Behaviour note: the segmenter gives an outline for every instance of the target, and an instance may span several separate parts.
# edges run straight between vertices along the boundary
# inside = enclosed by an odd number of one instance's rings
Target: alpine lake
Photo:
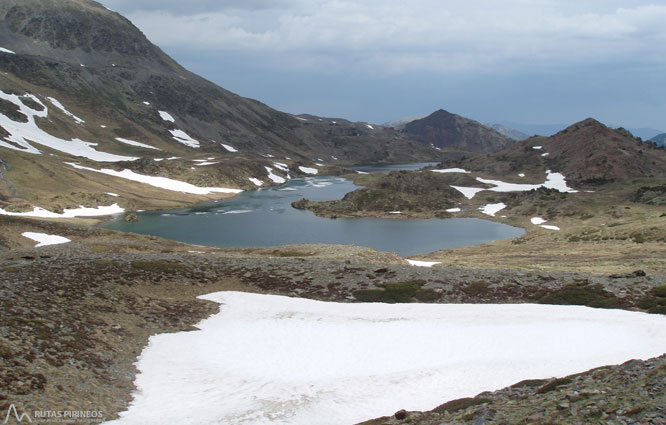
[[[99,227],[127,232],[157,236],[192,244],[225,247],[252,247],[297,244],[352,244],[395,253],[401,256],[410,256],[450,248],[474,245],[496,240],[518,237],[525,233],[523,229],[477,218],[424,219],[338,218],[334,219],[318,217],[309,211],[295,209],[290,204],[303,198],[316,201],[341,199],[345,194],[359,188],[349,180],[337,177],[312,177],[291,179],[285,184],[241,193],[232,198],[201,204],[187,208],[170,210],[136,212],[139,222],[127,222],[121,214]],[[399,170],[417,170],[431,163],[414,164],[368,165],[353,167],[358,171],[369,173]]]

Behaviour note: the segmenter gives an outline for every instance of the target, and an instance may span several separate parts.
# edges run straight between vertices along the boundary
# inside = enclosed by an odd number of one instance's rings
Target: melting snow
[[[498,203],[496,204],[488,204],[483,206],[479,208],[483,214],[484,214],[495,217],[496,213],[506,208],[506,205],[503,203]]]
[[[194,148],[200,148],[200,142],[192,138],[182,130],[176,129],[178,130],[169,130],[175,140],[187,146]]]
[[[136,392],[128,411],[120,414],[120,419],[107,423],[112,425],[208,424],[334,425],[355,423],[402,409],[411,410],[429,410],[446,400],[473,396],[483,391],[496,390],[523,380],[566,376],[609,364],[618,364],[634,358],[647,359],[666,352],[666,317],[626,311],[575,306],[532,305],[464,305],[328,303],[304,299],[234,292],[222,292],[199,297],[220,303],[220,312],[199,323],[198,330],[152,336],[137,362]]]
[[[249,180],[257,186],[261,186],[265,183],[264,182],[258,179],[254,178],[249,178]]]
[[[374,130],[374,127],[373,126],[369,124],[365,124],[367,128],[368,128],[372,130]]]
[[[41,233],[29,232],[25,232],[21,235],[33,240],[39,243],[35,247],[54,245],[67,243],[72,241],[70,239],[60,236]]]
[[[299,165],[299,170],[307,174],[316,175],[318,174],[318,170],[317,169],[300,166]]]
[[[228,151],[233,153],[238,152],[238,150],[230,145],[224,144],[221,143],[222,146]]]
[[[413,260],[408,260],[410,259],[406,260],[413,266],[422,267],[433,267],[434,265],[441,264],[441,262],[432,262]]]
[[[531,218],[531,223],[540,227],[550,230],[561,230],[559,227],[550,225],[545,225],[544,223],[548,222],[547,221],[539,217],[533,217],[535,218]]]
[[[175,122],[175,120],[168,112],[164,111],[158,111],[159,114],[162,119],[162,120],[170,122]]]
[[[545,153],[540,156],[544,157],[549,156],[549,153]]]
[[[447,209],[446,212],[453,213],[461,212],[461,209],[459,208],[450,208],[452,209]]]
[[[143,100],[143,104],[147,106],[151,105],[150,104],[150,102],[144,101]]]
[[[39,207],[34,207],[34,211],[19,213],[5,211],[4,209],[0,208],[0,215],[45,218],[63,218],[84,217],[105,216],[124,212],[125,210],[117,204],[114,204],[109,206],[100,206],[96,208],[89,208],[81,206],[75,209],[65,209],[62,214],[55,213]]]
[[[542,184],[522,184],[508,183],[497,180],[484,179],[477,176],[477,181],[495,186],[487,189],[466,187],[450,186],[463,193],[468,199],[472,199],[479,191],[487,190],[497,192],[517,192],[535,190],[541,187],[555,189],[561,192],[570,193],[575,193],[579,192],[567,186],[565,177],[560,173],[552,173],[551,170],[547,170],[547,180]]]
[[[119,195],[115,193],[110,192],[106,192],[107,195],[114,197],[119,197]]]
[[[15,52],[5,48],[1,47],[0,48],[0,52],[11,54],[15,54]]]
[[[486,189],[481,188],[477,188],[463,187],[451,185],[451,187],[461,192],[466,198],[471,199],[479,192],[484,190]]]
[[[265,167],[265,168],[268,173],[268,177],[275,183],[281,184],[286,182],[286,179],[277,175],[273,174],[273,169],[269,167]]]
[[[541,150],[542,148],[542,146],[533,146],[532,149],[537,150]]]
[[[74,119],[76,123],[81,125],[81,124],[85,123],[85,121],[71,113],[56,99],[52,97],[47,97],[47,100],[59,109],[66,115]]]
[[[523,178],[525,177],[525,174],[523,173],[521,173],[517,175],[520,177]]]
[[[24,123],[12,120],[0,113],[0,126],[4,127],[11,135],[6,138],[14,144],[0,140],[0,146],[33,154],[41,154],[41,152],[29,143],[33,142],[75,156],[87,158],[96,161],[112,162],[123,161],[132,161],[138,159],[137,157],[129,157],[100,152],[92,148],[98,144],[83,141],[79,139],[68,140],[60,139],[47,133],[38,127],[35,121],[35,117],[46,118],[48,114],[48,108],[34,95],[25,95],[43,106],[44,111],[35,111],[22,103],[19,96],[8,94],[0,90],[0,98],[11,102],[18,106],[21,113],[28,117],[28,122]]]
[[[116,138],[115,140],[125,144],[144,148],[156,150],[161,150],[161,149],[142,143],[122,138]]]
[[[73,163],[65,163],[77,169],[90,171],[117,177],[137,182],[143,183],[166,190],[202,195],[207,195],[213,193],[239,193],[243,190],[226,188],[208,187],[200,187],[184,182],[163,177],[159,177],[143,175],[136,173],[132,170],[126,169],[122,171],[118,171],[110,169],[95,169],[78,165]]]
[[[465,173],[469,174],[470,172],[460,168],[448,168],[450,169],[446,169],[432,170],[430,171],[437,173]]]
[[[287,164],[275,162],[275,163],[272,164],[277,168],[285,172],[289,172],[289,169]]]
[[[403,212],[399,211],[391,211],[387,213],[391,214],[403,214]]]

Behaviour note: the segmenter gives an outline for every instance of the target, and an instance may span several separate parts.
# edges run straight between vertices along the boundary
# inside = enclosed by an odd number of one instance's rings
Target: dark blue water
[[[524,230],[499,223],[478,219],[425,219],[413,220],[364,218],[344,219],[330,219],[317,217],[313,213],[292,208],[291,203],[302,198],[313,200],[327,200],[340,199],[347,193],[357,188],[351,181],[334,177],[315,177],[303,179],[294,179],[283,185],[254,191],[244,192],[231,199],[204,204],[185,209],[138,213],[139,221],[134,223],[126,222],[119,216],[101,227],[117,230],[158,236],[193,244],[229,247],[270,246],[307,243],[350,244],[371,247],[405,256],[447,248],[473,245],[494,240],[516,237],[523,234]]]

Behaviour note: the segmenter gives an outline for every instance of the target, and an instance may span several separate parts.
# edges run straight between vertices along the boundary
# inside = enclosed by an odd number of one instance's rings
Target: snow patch
[[[304,299],[234,292],[222,292],[199,297],[221,304],[219,313],[199,323],[197,331],[153,335],[137,361],[136,391],[128,410],[106,425],[150,425],[163,424],[326,425],[351,424],[399,410],[429,410],[443,401],[473,396],[483,391],[499,389],[523,380],[565,376],[605,365],[658,356],[666,351],[666,317],[627,311],[570,306],[522,304],[514,305],[469,305],[330,303]],[[410,343],[396,344],[407,339]]]
[[[545,153],[540,156],[545,157],[549,156],[549,153]]]
[[[461,209],[459,208],[450,208],[452,209],[447,209],[446,212],[452,213],[456,213],[461,212]]]
[[[403,214],[403,212],[399,211],[391,211],[387,213],[391,214],[395,214],[397,215],[399,214]]]
[[[165,111],[158,111],[159,114],[162,120],[174,123],[175,121],[175,120],[172,115]]]
[[[161,149],[142,143],[122,138],[118,138],[114,139],[124,144],[155,150],[161,150]]]
[[[265,183],[264,182],[258,179],[254,178],[249,178],[249,180],[257,186],[261,186]]]
[[[273,174],[273,169],[269,167],[265,167],[266,170],[268,174],[269,179],[271,179],[274,183],[281,184],[285,183],[286,179],[277,175]]]
[[[124,212],[125,210],[117,204],[114,204],[109,206],[99,206],[96,208],[90,208],[81,206],[75,209],[65,209],[62,214],[55,213],[39,207],[34,207],[33,211],[29,212],[18,213],[5,211],[4,209],[0,208],[0,215],[43,218],[63,218],[86,217],[105,216]]]
[[[15,52],[5,48],[1,47],[0,48],[0,52],[5,53],[11,54],[15,54]]]
[[[106,192],[107,195],[114,197],[118,197],[121,196],[115,193],[110,192]]]
[[[450,186],[463,193],[468,199],[472,199],[478,192],[485,190],[497,192],[518,192],[534,190],[543,187],[557,190],[564,193],[577,193],[578,191],[568,187],[564,176],[560,173],[552,173],[551,170],[547,170],[547,180],[542,184],[522,184],[508,183],[497,180],[485,179],[478,177],[475,179],[479,182],[495,186],[487,189],[481,188]]]
[[[289,172],[289,169],[287,164],[275,162],[272,164],[277,168],[285,172]]]
[[[550,225],[545,225],[544,223],[548,222],[547,221],[539,217],[534,217],[532,218],[531,219],[531,223],[540,227],[550,230],[557,230],[557,231],[561,230],[559,227]]]
[[[523,173],[519,173],[518,176],[522,178],[526,177],[525,176],[525,174]]]
[[[429,262],[425,261],[411,260],[407,259],[410,265],[420,267],[433,267],[434,265],[441,264],[441,262]]]
[[[47,100],[55,106],[60,110],[66,115],[74,119],[77,124],[81,125],[85,123],[85,121],[70,112],[56,99],[52,97],[47,97]]]
[[[304,166],[299,166],[299,170],[306,174],[315,175],[319,174],[318,173],[318,170],[314,168],[302,167]]]
[[[147,106],[151,105],[150,104],[150,102],[144,101],[143,100],[143,104]]]
[[[506,208],[506,204],[502,203],[497,203],[495,204],[488,204],[483,206],[479,208],[482,213],[493,217],[497,214],[496,213]]]
[[[177,129],[178,130],[169,130],[175,140],[189,147],[196,148],[200,148],[200,142],[190,137],[188,134],[181,130]]]
[[[229,145],[221,143],[221,146],[225,148],[228,151],[234,153],[239,151],[235,148]]]
[[[12,120],[0,113],[0,126],[4,127],[10,134],[7,138],[11,143],[0,140],[0,147],[3,147],[27,153],[42,154],[39,150],[31,145],[31,142],[37,143],[52,149],[74,156],[87,158],[94,161],[112,162],[123,161],[134,161],[139,157],[130,157],[111,154],[98,151],[92,147],[98,144],[83,141],[79,139],[66,140],[60,139],[45,132],[36,125],[35,117],[44,118],[48,117],[48,107],[35,96],[29,94],[23,95],[39,103],[44,109],[40,111],[33,110],[22,103],[19,96],[6,93],[0,90],[0,98],[11,102],[18,106],[21,113],[28,117],[28,122],[24,123]]]
[[[447,169],[431,170],[430,169],[431,172],[440,173],[464,173],[469,174],[470,172],[460,168],[451,168]]]
[[[95,172],[147,184],[159,188],[173,191],[201,195],[207,195],[213,193],[239,193],[243,190],[226,188],[208,187],[200,187],[184,182],[163,177],[159,177],[143,175],[136,173],[132,170],[126,169],[122,171],[118,171],[110,169],[95,169],[78,165],[73,163],[65,163],[77,169]]]
[[[373,126],[369,124],[365,124],[367,128],[368,128],[372,130],[374,130],[374,127]]]
[[[67,243],[72,241],[67,238],[61,236],[42,233],[29,232],[25,232],[21,235],[39,243],[34,247],[39,247],[53,245],[62,244]]]
[[[541,150],[542,148],[542,146],[533,146],[532,149],[537,150]]]

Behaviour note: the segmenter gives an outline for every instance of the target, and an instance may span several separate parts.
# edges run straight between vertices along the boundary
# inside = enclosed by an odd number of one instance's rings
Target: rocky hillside
[[[522,173],[531,174],[540,174],[547,170],[564,174],[574,187],[582,185],[595,185],[616,182],[626,182],[635,179],[666,179],[666,151],[650,144],[643,143],[626,130],[610,128],[591,118],[572,125],[550,137],[532,137],[489,156],[472,157],[454,164],[470,170],[479,171],[496,176],[515,176]]]
[[[402,129],[404,134],[425,144],[441,149],[456,149],[473,152],[488,153],[498,151],[512,144],[515,141],[486,126],[480,123],[440,109],[427,117],[409,122]]]
[[[88,0],[0,0],[0,157],[5,165],[0,186],[0,209],[20,199],[31,204],[50,195],[64,196],[69,204],[78,205],[83,199],[70,193],[100,194],[100,185],[90,185],[92,171],[74,171],[70,163],[79,163],[87,168],[138,171],[147,167],[134,164],[136,158],[181,160],[175,167],[165,161],[153,164],[150,176],[182,180],[192,184],[247,189],[263,184],[273,184],[303,173],[299,167],[322,169],[350,163],[432,160],[439,156],[436,150],[408,140],[396,131],[367,124],[305,116],[298,117],[274,110],[257,101],[238,96],[186,70],[149,41],[131,22],[96,2]],[[137,199],[160,199],[168,197],[162,189],[159,194],[145,193],[140,184],[133,189]],[[124,188],[123,180],[106,176],[104,182],[113,194]],[[46,190],[42,186],[44,179],[57,182]],[[49,200],[39,206],[49,206]]]

